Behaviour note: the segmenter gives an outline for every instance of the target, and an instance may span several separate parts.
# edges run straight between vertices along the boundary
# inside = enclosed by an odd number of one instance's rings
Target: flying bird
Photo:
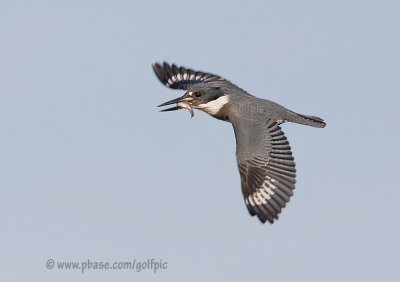
[[[253,96],[220,76],[169,64],[165,62],[163,64],[155,63],[152,67],[159,80],[168,88],[186,90],[185,94],[181,97],[164,103],[158,107],[175,104],[174,106],[161,111],[172,111],[182,109],[187,109],[193,118],[193,109],[201,110],[215,118],[232,123],[236,139],[236,152],[238,167],[241,178],[242,191],[247,209],[252,216],[257,216],[262,223],[268,221],[272,224],[289,201],[295,188],[296,168],[289,143],[279,125],[285,122],[292,122],[315,127],[323,128],[326,124],[321,118],[296,113],[274,102]]]

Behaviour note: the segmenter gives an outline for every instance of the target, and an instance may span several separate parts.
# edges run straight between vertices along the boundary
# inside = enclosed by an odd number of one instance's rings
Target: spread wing
[[[237,119],[231,119],[236,137],[236,151],[239,170],[241,178],[242,190],[248,210],[252,216],[256,215],[264,223],[267,221],[273,223],[292,195],[295,188],[296,169],[290,146],[278,123],[271,120],[262,122],[253,120],[245,120]]]
[[[178,67],[174,64],[170,65],[164,61],[163,65],[156,63],[152,65],[154,71],[159,80],[166,86],[170,88],[188,90],[191,86],[198,85],[207,85],[214,86],[231,88],[235,88],[241,91],[245,94],[250,95],[242,89],[233,84],[229,81],[217,75],[212,74],[199,71],[195,71],[184,67]]]

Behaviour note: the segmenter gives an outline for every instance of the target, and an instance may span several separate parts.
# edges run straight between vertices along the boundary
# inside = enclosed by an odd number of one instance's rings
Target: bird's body
[[[298,114],[278,104],[271,101],[255,97],[221,77],[208,73],[198,72],[182,67],[171,66],[164,62],[163,66],[154,63],[153,68],[157,76],[163,84],[171,88],[188,90],[183,97],[164,103],[161,106],[177,103],[175,107],[163,111],[169,111],[184,108],[188,109],[193,117],[193,108],[201,110],[218,119],[232,123],[235,132],[238,164],[242,185],[242,190],[247,207],[251,215],[256,215],[263,223],[267,221],[273,223],[292,195],[295,187],[296,168],[289,144],[279,125],[285,122],[293,122],[316,127],[324,127],[325,123],[320,118]]]
[[[230,117],[234,118],[236,116],[240,118],[244,118],[258,120],[274,120],[280,124],[287,121],[297,123],[318,127],[324,127],[325,123],[321,119],[314,117],[301,115],[289,110],[282,106],[274,102],[249,95],[245,96],[239,92],[237,92],[233,89],[225,88],[227,89],[220,89],[228,96],[222,96],[213,101],[209,102],[210,106],[202,106],[198,108],[215,117],[215,118],[230,122]],[[203,89],[207,91],[207,87],[195,87],[192,91]]]

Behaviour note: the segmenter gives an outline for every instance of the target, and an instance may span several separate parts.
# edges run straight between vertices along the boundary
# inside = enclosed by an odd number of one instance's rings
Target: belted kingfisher
[[[252,216],[256,215],[263,224],[267,221],[273,223],[292,196],[296,181],[296,172],[294,160],[289,143],[279,125],[287,121],[321,128],[325,127],[326,123],[321,118],[298,114],[271,101],[255,97],[218,75],[197,71],[164,62],[163,65],[157,63],[153,64],[153,69],[157,77],[168,88],[187,90],[182,97],[163,103],[158,107],[175,104],[176,106],[161,111],[172,111],[184,108],[188,110],[193,118],[193,109],[199,109],[218,119],[232,123],[236,139],[236,155],[241,181],[242,191],[247,209]]]

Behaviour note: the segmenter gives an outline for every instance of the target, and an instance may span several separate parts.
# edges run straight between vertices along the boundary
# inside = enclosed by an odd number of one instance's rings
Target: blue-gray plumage
[[[157,63],[153,65],[153,70],[161,82],[169,88],[187,90],[183,96],[159,105],[162,106],[176,104],[176,106],[161,111],[172,111],[184,108],[188,110],[193,118],[193,109],[199,109],[218,119],[224,120],[232,123],[236,139],[236,152],[238,165],[241,178],[242,190],[247,208],[252,216],[256,215],[263,224],[267,221],[273,223],[292,195],[295,188],[296,169],[290,146],[279,125],[288,121],[321,128],[325,127],[325,122],[317,117],[298,114],[283,107],[271,101],[255,97],[225,79],[213,74],[196,71],[182,67],[178,67],[164,62],[163,65]]]

